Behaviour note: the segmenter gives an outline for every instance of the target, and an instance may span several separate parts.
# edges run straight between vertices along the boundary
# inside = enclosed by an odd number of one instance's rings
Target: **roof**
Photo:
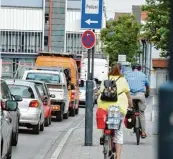
[[[119,18],[120,17],[126,15],[131,15],[131,13],[127,12],[115,12],[114,20],[118,20]]]
[[[168,59],[159,58],[156,58],[152,59],[152,62],[153,68],[167,68],[168,66]]]
[[[142,11],[141,14],[141,19],[142,21],[146,21],[148,17],[148,12],[146,11]]]

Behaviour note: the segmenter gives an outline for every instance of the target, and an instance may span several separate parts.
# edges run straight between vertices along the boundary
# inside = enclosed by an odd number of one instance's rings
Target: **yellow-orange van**
[[[56,67],[62,67],[70,70],[70,77],[71,75],[70,83],[71,83],[69,88],[69,92],[70,104],[69,106],[70,116],[74,116],[79,113],[79,86],[78,71],[77,67],[76,62],[72,57],[68,56],[64,56],[60,55],[61,56],[56,55],[45,54],[38,56],[36,60],[35,66],[37,67],[41,66],[52,67],[58,66]]]

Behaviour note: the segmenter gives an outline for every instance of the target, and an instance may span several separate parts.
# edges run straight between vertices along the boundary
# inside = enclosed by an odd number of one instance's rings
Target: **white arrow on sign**
[[[97,21],[93,21],[90,19],[89,19],[85,21],[89,26],[91,23],[96,24],[99,22]]]

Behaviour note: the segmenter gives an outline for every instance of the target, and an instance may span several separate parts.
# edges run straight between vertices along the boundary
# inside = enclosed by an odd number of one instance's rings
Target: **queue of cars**
[[[1,123],[2,123],[0,128],[2,133],[1,138],[1,158],[4,159],[4,158],[11,159],[12,150],[12,146],[17,146],[18,141],[19,127],[24,127],[32,130],[34,134],[38,134],[43,131],[45,126],[50,126],[53,118],[57,121],[61,122],[64,119],[68,119],[70,115],[73,117],[79,113],[79,105],[80,99],[82,102],[81,93],[81,87],[79,87],[79,83],[78,72],[75,60],[68,56],[63,57],[61,56],[50,56],[49,54],[44,56],[39,56],[36,61],[35,67],[29,70],[25,70],[21,79],[10,79],[0,80],[1,84],[1,92],[0,96],[1,108],[0,106],[1,114],[0,112]],[[94,85],[94,91],[98,90],[97,89],[95,83]],[[85,82],[83,86],[86,91]]]

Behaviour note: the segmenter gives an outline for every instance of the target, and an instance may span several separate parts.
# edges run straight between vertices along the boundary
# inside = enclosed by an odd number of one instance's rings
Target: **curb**
[[[86,118],[84,118],[73,128],[69,129],[65,135],[56,149],[51,157],[51,159],[58,159],[58,158],[60,155],[66,143],[71,135],[75,129],[77,129],[84,120]]]

